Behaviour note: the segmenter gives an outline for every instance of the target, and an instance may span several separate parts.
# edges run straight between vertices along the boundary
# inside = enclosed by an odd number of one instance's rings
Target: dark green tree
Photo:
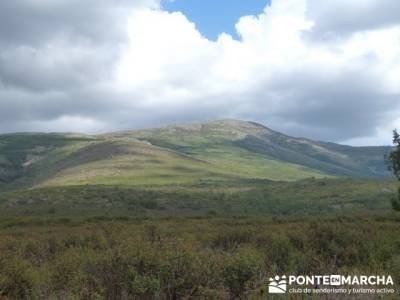
[[[389,168],[394,174],[400,182],[400,135],[397,130],[393,130],[393,143],[395,146],[395,150],[394,150],[389,154],[388,158],[389,164]],[[400,188],[399,188],[397,197],[392,198],[392,206],[394,210],[399,211],[400,211]]]

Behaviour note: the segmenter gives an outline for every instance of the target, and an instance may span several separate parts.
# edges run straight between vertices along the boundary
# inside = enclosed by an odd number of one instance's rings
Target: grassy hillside
[[[88,158],[93,157],[94,153],[101,155],[97,159],[89,161],[82,161],[78,164],[63,169],[50,179],[42,182],[41,186],[54,186],[95,184],[140,186],[145,187],[176,184],[187,185],[199,184],[202,180],[230,182],[240,179],[294,180],[313,176],[322,177],[321,173],[300,166],[268,159],[258,154],[251,155],[248,151],[237,149],[225,149],[221,148],[217,150],[209,149],[210,155],[206,151],[202,157],[195,156],[156,146],[143,142],[126,138],[114,139],[108,138],[96,142],[90,146],[80,150],[79,155],[75,154],[70,155],[69,161],[75,161],[85,153]]]
[[[211,186],[224,185],[233,185],[239,182],[266,181],[293,181],[309,178],[326,178],[346,176],[355,177],[384,177],[388,175],[384,162],[384,155],[391,149],[387,147],[362,147],[358,148],[289,137],[255,123],[232,120],[224,120],[202,123],[172,125],[155,129],[121,132],[103,135],[89,136],[74,134],[16,134],[0,135],[0,191],[34,187],[55,187],[85,185],[127,186],[145,188],[152,188],[168,186],[202,186],[206,183]]]
[[[53,163],[61,161],[78,149],[89,144],[93,139],[84,135],[62,134],[20,133],[22,134],[10,134],[0,135],[0,190],[14,188],[23,185],[32,185],[54,174],[57,170]]]
[[[224,132],[221,125],[221,131],[218,136],[199,135],[193,136],[184,149],[178,141],[188,139],[186,135],[181,136],[179,132],[163,137],[169,141],[160,139],[153,144],[153,139],[141,141],[137,139],[133,135],[117,134],[98,136],[93,136],[57,134],[16,134],[0,135],[0,190],[40,185],[47,186],[97,184],[147,186],[173,184],[194,184],[204,178],[217,181],[231,181],[244,179],[296,180],[309,177],[323,177],[329,175],[322,172],[300,165],[280,160],[233,145],[232,133],[228,130]],[[187,147],[193,147],[193,152],[188,151]],[[244,136],[247,134],[244,130],[240,135]],[[251,132],[252,125],[247,129]]]
[[[205,123],[179,124],[167,126],[163,128],[118,133],[110,136],[121,137],[134,137],[148,141],[155,145],[171,148],[199,158],[209,158],[214,154],[225,153],[229,156],[222,155],[215,158],[219,161],[231,159],[229,153],[237,153],[240,157],[243,152],[261,156],[271,160],[299,165],[323,174],[329,174],[335,176],[366,177],[378,177],[390,175],[384,163],[384,156],[390,151],[392,147],[352,147],[329,143],[312,141],[307,139],[290,137],[272,130],[256,123],[233,120],[222,120]]]

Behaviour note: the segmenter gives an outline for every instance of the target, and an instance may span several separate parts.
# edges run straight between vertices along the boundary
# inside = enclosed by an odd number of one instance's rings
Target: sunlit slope
[[[151,142],[152,144],[170,148],[192,156],[201,159],[224,165],[238,160],[252,167],[255,157],[262,157],[268,161],[283,162],[302,166],[315,172],[335,176],[362,177],[381,177],[390,175],[384,163],[384,156],[392,149],[388,147],[351,147],[332,143],[318,142],[306,139],[291,137],[277,132],[256,123],[233,120],[221,120],[204,123],[181,124],[168,126],[161,128],[118,133],[113,135],[117,137],[128,136],[134,137]],[[271,168],[275,168],[276,174],[281,171],[271,164]]]
[[[202,156],[187,154],[178,150],[153,145],[148,142],[131,137],[59,135],[51,134],[18,134],[0,136],[2,142],[0,167],[1,173],[1,182],[0,189],[3,190],[34,186],[55,186],[97,184],[142,186],[211,184],[215,182],[234,182],[242,180],[264,179],[277,180],[294,180],[313,176],[320,177],[325,175],[302,166],[271,159],[263,155],[251,152],[245,149],[224,145],[207,149]]]
[[[225,159],[218,162],[218,155],[212,155],[211,159],[195,157],[162,147],[154,146],[145,142],[126,138],[115,139],[107,138],[98,141],[80,150],[79,154],[72,154],[70,158],[73,162],[83,156],[90,157],[96,155],[97,159],[90,159],[64,169],[59,172],[52,178],[43,182],[42,186],[82,185],[91,184],[120,185],[143,186],[176,185],[194,185],[206,182],[230,182],[245,179],[292,180],[314,176],[323,176],[320,173],[292,164],[270,160],[258,154],[253,155],[245,150],[241,151],[226,149]]]
[[[384,155],[391,149],[387,147],[352,147],[314,141],[286,136],[255,123],[233,120],[224,120],[204,123],[181,124],[152,129],[122,132],[92,136],[73,134],[16,134],[0,135],[0,191],[24,187],[98,184],[144,186],[177,185],[208,185],[257,180],[292,181],[312,177],[383,177],[389,175],[384,164]]]

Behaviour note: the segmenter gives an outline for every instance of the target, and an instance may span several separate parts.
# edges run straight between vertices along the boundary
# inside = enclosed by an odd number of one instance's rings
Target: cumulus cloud
[[[19,0],[0,5],[0,25],[20,24],[14,29],[15,35],[0,29],[0,127],[1,131],[28,130],[102,131],[155,126],[171,122],[202,120],[230,117],[258,121],[274,129],[311,138],[358,144],[390,142],[390,129],[399,124],[400,66],[400,23],[398,1],[392,0],[335,1],[297,0],[273,0],[259,16],[243,16],[236,24],[239,41],[224,33],[215,41],[208,40],[197,30],[195,25],[180,12],[170,13],[162,10],[157,2],[149,0],[125,1],[85,1],[85,6],[78,1],[53,1]]]
[[[330,1],[324,0],[309,0],[308,4],[307,17],[315,21],[315,25],[312,31],[315,37],[324,39],[338,37],[360,31],[372,30],[392,26],[398,25],[400,18],[400,2],[396,0],[351,0],[353,1],[343,0]]]

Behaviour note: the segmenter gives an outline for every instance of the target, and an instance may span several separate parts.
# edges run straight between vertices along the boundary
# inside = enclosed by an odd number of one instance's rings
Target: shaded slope
[[[91,138],[83,135],[69,134],[53,134],[31,133],[23,133],[19,134],[10,134],[0,135],[0,190],[12,188],[32,184],[42,177],[46,177],[49,170],[52,169],[54,161],[48,159],[58,153],[59,156],[66,155],[69,153],[64,153],[59,149],[69,149],[75,145],[84,144],[90,142]]]

